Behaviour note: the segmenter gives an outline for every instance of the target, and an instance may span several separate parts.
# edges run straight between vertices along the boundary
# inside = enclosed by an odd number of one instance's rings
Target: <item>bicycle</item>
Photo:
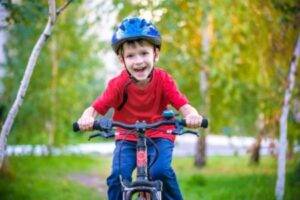
[[[125,129],[135,133],[137,135],[136,154],[136,171],[137,169],[136,177],[136,181],[130,182],[126,180],[123,180],[121,176],[120,177],[121,184],[122,188],[122,196],[123,200],[131,200],[134,195],[138,193],[138,200],[161,200],[162,186],[162,182],[159,180],[149,180],[148,170],[147,151],[147,144],[146,142],[147,138],[145,134],[146,130],[158,128],[159,126],[166,125],[174,125],[175,128],[172,134],[177,135],[181,135],[186,133],[190,133],[198,136],[197,132],[190,130],[185,130],[184,128],[186,125],[185,120],[181,119],[176,119],[173,112],[168,110],[163,112],[162,117],[163,115],[164,120],[149,124],[144,121],[138,121],[134,124],[127,124],[109,119],[104,117],[94,121],[93,130],[98,130],[102,132],[100,132],[89,136],[89,140],[93,138],[98,136],[106,138],[114,137],[113,127],[117,127]],[[208,123],[207,119],[203,119],[201,125],[202,128],[208,128]],[[73,125],[73,131],[75,132],[80,131],[79,126],[76,121]],[[157,149],[156,156],[150,166],[154,163],[159,153]]]

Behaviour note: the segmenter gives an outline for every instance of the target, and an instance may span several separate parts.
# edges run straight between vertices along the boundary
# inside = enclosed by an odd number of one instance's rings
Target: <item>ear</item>
[[[125,67],[125,65],[123,57],[119,54],[118,56],[117,56],[119,61],[121,65]]]
[[[124,61],[121,55],[120,54],[117,56],[120,63],[123,64],[124,62]]]
[[[154,54],[155,52],[154,57],[154,59],[156,63],[159,59],[160,51],[158,48],[155,48]]]

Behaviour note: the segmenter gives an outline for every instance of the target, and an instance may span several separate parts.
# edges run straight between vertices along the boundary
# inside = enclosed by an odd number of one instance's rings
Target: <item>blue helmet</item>
[[[127,41],[140,39],[144,39],[148,41],[159,48],[161,47],[161,36],[157,28],[150,22],[145,20],[145,19],[138,17],[128,17],[130,18],[125,18],[117,28],[112,37],[111,44],[114,51],[118,54],[118,51],[120,47],[123,43]]]

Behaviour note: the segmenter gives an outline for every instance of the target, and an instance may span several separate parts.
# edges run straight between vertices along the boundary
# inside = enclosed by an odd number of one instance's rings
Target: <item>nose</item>
[[[142,56],[138,55],[137,55],[135,60],[135,64],[138,65],[143,63],[143,59]]]

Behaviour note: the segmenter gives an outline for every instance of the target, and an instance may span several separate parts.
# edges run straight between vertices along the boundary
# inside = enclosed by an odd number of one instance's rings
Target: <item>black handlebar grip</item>
[[[205,118],[203,118],[201,123],[200,126],[200,127],[205,128],[209,127],[208,126],[208,120]],[[184,119],[183,118],[180,122],[181,125],[186,126],[186,120]]]
[[[207,128],[208,126],[208,120],[205,118],[203,118],[200,126],[203,128]]]
[[[76,132],[80,131],[79,125],[76,121],[74,124],[73,122],[73,131]]]

